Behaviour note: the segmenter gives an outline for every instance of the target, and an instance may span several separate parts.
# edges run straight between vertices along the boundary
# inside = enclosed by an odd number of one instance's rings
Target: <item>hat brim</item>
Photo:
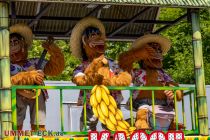
[[[171,41],[167,38],[160,35],[156,35],[150,34],[149,35],[145,35],[139,38],[135,41],[134,42],[131,49],[137,48],[141,48],[142,47],[146,44],[148,43],[152,43],[152,42],[160,44],[162,52],[163,55],[167,54],[167,53],[170,49],[171,45]]]
[[[103,37],[105,38],[105,28],[101,21],[94,17],[87,17],[85,18],[84,18],[77,23],[73,29],[70,37],[70,48],[72,55],[80,59],[82,59],[82,50],[81,45],[82,35],[86,28],[90,27],[94,27],[99,29]]]
[[[33,35],[32,31],[30,27],[24,24],[16,24],[10,27],[10,34],[15,33],[20,34],[24,39],[28,48],[30,48],[32,44],[33,39]]]

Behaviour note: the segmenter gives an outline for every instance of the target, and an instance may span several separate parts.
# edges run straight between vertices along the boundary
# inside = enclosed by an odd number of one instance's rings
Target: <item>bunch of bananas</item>
[[[107,126],[108,129],[112,131],[126,131],[124,132],[128,135],[132,133],[136,128],[134,127],[130,127],[130,124],[123,120],[123,116],[122,111],[117,108],[117,106],[116,102],[112,96],[111,96],[109,91],[107,87],[103,85],[95,85],[91,91],[90,104],[92,106],[92,110],[94,114],[99,120],[102,123]]]

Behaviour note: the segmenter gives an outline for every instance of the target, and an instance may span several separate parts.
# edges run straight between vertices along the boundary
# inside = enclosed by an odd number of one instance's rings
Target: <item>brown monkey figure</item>
[[[134,86],[178,86],[178,84],[163,70],[163,66],[162,62],[163,58],[163,55],[167,53],[171,46],[170,40],[160,35],[149,34],[141,37],[135,41],[132,45],[131,49],[119,55],[119,65],[121,68],[130,72],[133,78],[133,82]],[[149,129],[149,115],[145,118],[140,116],[145,116],[145,111],[141,110],[149,109],[149,105],[151,108],[152,102],[152,91],[146,90],[142,90],[140,91],[134,91],[133,102],[133,106],[137,111],[137,119],[135,125],[139,129]],[[174,93],[170,90],[155,90],[155,105],[163,106],[164,107],[169,108],[171,107],[174,113],[173,107]],[[177,101],[179,101],[183,98],[183,94],[180,90],[176,90]],[[138,69],[132,69],[133,63],[139,62],[140,68]],[[148,127],[143,127],[138,123],[143,121],[147,121]],[[162,126],[156,126],[156,129],[163,130]],[[162,123],[157,121],[157,125]],[[164,128],[165,130],[169,128]]]

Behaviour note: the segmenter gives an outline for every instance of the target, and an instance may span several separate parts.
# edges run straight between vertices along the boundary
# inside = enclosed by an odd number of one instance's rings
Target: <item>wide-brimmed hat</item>
[[[22,36],[23,37],[28,48],[30,48],[32,44],[33,38],[33,34],[31,29],[28,25],[24,24],[16,24],[10,27],[10,34],[15,33],[16,33]]]
[[[105,30],[104,26],[101,21],[94,17],[87,17],[85,18],[84,18],[77,23],[73,29],[70,37],[70,48],[73,56],[78,57],[76,58],[82,59],[82,45],[81,47],[82,43],[81,45],[82,40],[82,36],[86,28],[87,29],[89,27],[93,27],[98,28],[101,33],[102,37],[106,38],[105,37]]]
[[[162,54],[165,55],[170,49],[171,45],[171,41],[167,38],[160,35],[154,34],[147,34],[149,35],[145,35],[137,39],[137,40],[133,42],[131,49],[137,48],[141,48],[142,47],[146,44],[149,43],[154,43],[152,42],[160,44],[162,50]]]

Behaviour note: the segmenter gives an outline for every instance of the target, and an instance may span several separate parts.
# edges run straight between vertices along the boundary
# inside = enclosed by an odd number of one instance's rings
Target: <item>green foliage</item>
[[[172,42],[172,47],[168,53],[164,58],[164,68],[173,78],[176,81],[183,84],[194,84],[195,80],[194,75],[194,64],[193,60],[192,39],[192,33],[191,24],[187,20],[183,20],[183,21],[173,26],[167,30],[161,33],[162,35],[168,37]],[[209,11],[203,9],[200,13],[201,25],[200,23],[202,34],[204,63],[205,69],[205,76],[206,84],[210,84],[210,43],[210,20]],[[71,80],[72,76],[73,69],[80,63],[79,60],[71,56],[69,46],[67,41],[58,40],[60,41],[56,41],[57,45],[61,48],[64,54],[66,63],[63,73],[56,77],[47,77],[48,80]],[[125,42],[107,42],[106,56],[115,60],[117,60],[120,53],[126,51],[131,45],[131,43]],[[186,9],[170,8],[162,8],[160,12],[159,20],[174,20],[186,13]],[[36,39],[33,43],[33,50],[29,52],[29,57],[40,57],[42,52],[43,48],[41,47],[42,41]],[[155,30],[164,26],[163,25],[159,25],[155,26]],[[46,58],[49,59],[49,56]]]
[[[71,80],[74,68],[80,63],[79,60],[74,57],[70,54],[70,50],[69,45],[66,41],[60,40],[54,42],[59,46],[59,47],[62,51],[64,55],[65,59],[65,69],[60,75],[53,77],[47,77],[46,81],[47,80],[59,80],[69,81]],[[33,43],[33,47],[31,51],[29,51],[29,58],[38,58],[40,57],[43,50],[42,46],[41,45],[43,41],[38,40],[34,40]],[[49,59],[49,55],[48,56],[47,54],[46,59]]]
[[[172,42],[172,47],[171,49],[165,57],[164,62],[164,67],[173,78],[176,81],[183,84],[193,84],[195,83],[194,70],[193,53],[192,44],[192,33],[191,24],[186,20],[185,20],[181,22],[180,23],[173,26],[169,29],[162,33],[162,35],[168,37]],[[210,60],[209,62],[210,56],[210,46],[209,48],[210,40],[210,28],[209,14],[206,10],[202,10],[200,14],[200,20],[203,45],[203,49],[205,72],[205,76],[206,84],[210,84]],[[160,19],[163,20],[174,20],[173,16],[174,17],[178,17],[186,13],[186,11],[182,9],[165,8],[161,10]]]
[[[131,45],[131,43],[125,42],[108,42],[107,45],[106,55],[109,59],[110,58],[114,60],[117,60],[118,57],[120,53],[121,53],[128,50],[128,49]]]

